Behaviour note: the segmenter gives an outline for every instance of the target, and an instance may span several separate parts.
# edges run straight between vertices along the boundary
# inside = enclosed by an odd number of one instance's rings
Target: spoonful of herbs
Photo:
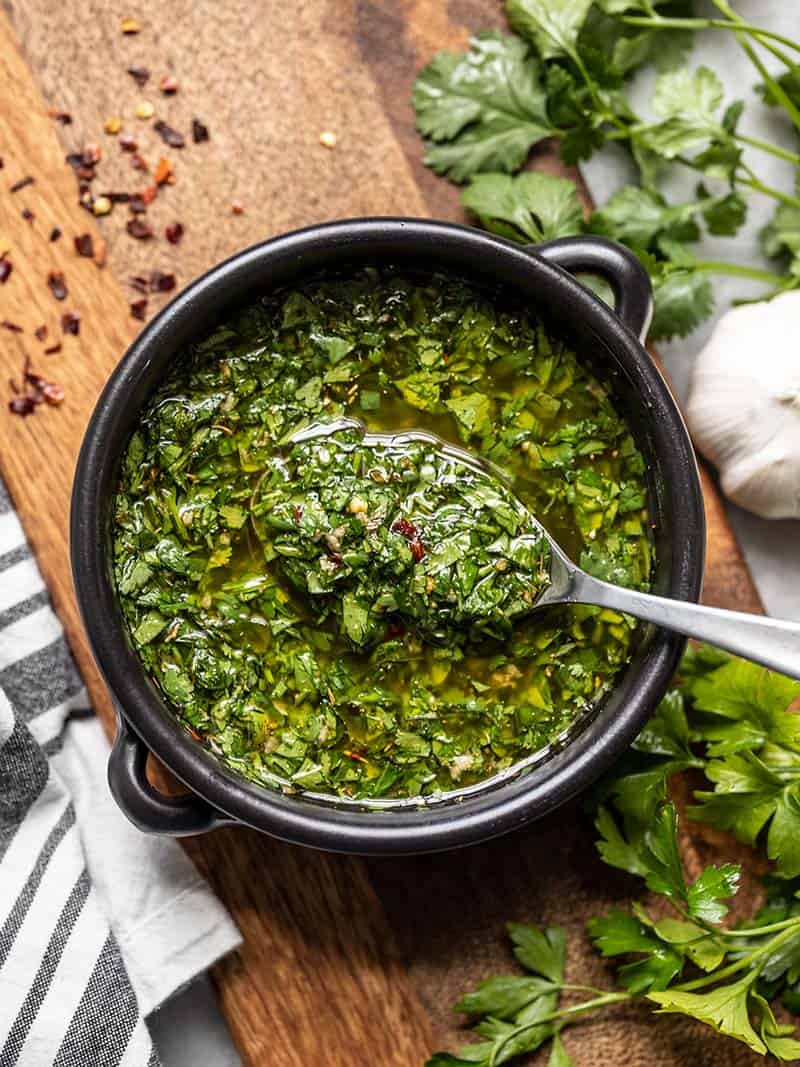
[[[499,468],[427,432],[368,433],[360,421],[346,418],[309,426],[292,433],[281,456],[272,461],[254,494],[252,511],[267,558],[274,560],[290,586],[313,601],[319,618],[332,618],[354,647],[365,649],[409,628],[430,642],[454,645],[482,638],[506,639],[519,619],[545,607],[560,604],[590,604],[622,612],[702,640],[800,679],[800,625],[668,599],[600,580],[577,568],[513,491]]]

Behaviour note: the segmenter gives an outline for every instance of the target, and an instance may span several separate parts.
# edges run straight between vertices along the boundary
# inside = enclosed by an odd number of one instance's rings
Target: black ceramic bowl
[[[696,600],[700,593],[705,539],[703,507],[695,459],[687,432],[666,384],[641,344],[652,311],[648,278],[635,257],[620,246],[595,238],[566,239],[527,249],[474,229],[417,219],[365,219],[316,226],[262,243],[220,264],[181,293],[140,335],[110,378],[88,426],[76,470],[71,512],[71,548],[75,587],[94,653],[115,699],[119,714],[119,731],[109,764],[110,785],[120,807],[144,831],[176,835],[201,832],[237,821],[290,841],[344,853],[397,854],[449,849],[505,833],[553,810],[605,772],[633,740],[665,692],[685,644],[681,636],[641,626],[635,654],[603,704],[574,729],[571,739],[521,774],[509,773],[456,799],[394,805],[393,810],[367,810],[359,802],[288,795],[251,783],[212,756],[190,737],[141,667],[118,606],[112,574],[111,530],[112,502],[119,459],[151,391],[168,372],[181,349],[213,328],[234,306],[276,287],[296,284],[323,271],[338,272],[369,264],[449,272],[477,283],[510,291],[549,321],[608,384],[648,463],[651,513],[655,524],[656,556],[653,591],[674,598]],[[164,797],[144,777],[148,749],[157,755],[191,791],[180,798]],[[573,278],[574,272],[601,275],[615,293],[615,313]]]

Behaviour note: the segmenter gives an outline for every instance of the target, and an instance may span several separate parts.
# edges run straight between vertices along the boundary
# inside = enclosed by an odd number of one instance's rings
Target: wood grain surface
[[[141,2],[119,12],[99,0],[26,0],[8,5],[11,20],[0,19],[0,234],[15,270],[0,291],[0,318],[20,323],[25,334],[0,331],[0,390],[29,353],[35,370],[65,386],[65,404],[22,419],[0,414],[0,465],[99,713],[111,724],[109,701],[84,640],[68,575],[67,522],[71,476],[82,432],[98,392],[138,326],[129,316],[129,276],[154,269],[177,272],[180,286],[224,256],[272,234],[319,220],[365,214],[407,214],[459,219],[458,191],[425,170],[408,100],[413,75],[438,47],[460,47],[470,31],[500,23],[500,5],[486,0],[310,0],[290,6],[277,2]],[[452,855],[364,862],[287,846],[245,830],[225,830],[187,843],[187,849],[231,910],[245,937],[243,950],[217,967],[213,978],[243,1062],[261,1067],[376,1064],[415,1067],[442,1041],[458,1042],[449,1006],[466,985],[509,962],[501,933],[506,919],[562,923],[571,936],[570,975],[603,982],[605,970],[581,937],[585,917],[629,896],[636,886],[595,859],[589,823],[578,803],[518,834]],[[629,1009],[569,1032],[566,1042],[578,1063],[715,1065],[756,1063],[756,1057],[690,1023]],[[162,154],[172,162],[176,183],[162,190],[149,212],[157,237],[139,242],[126,235],[124,205],[98,223],[77,204],[76,184],[63,154],[93,141],[103,148],[95,189],[134,191],[151,182],[103,131],[104,120],[118,114],[152,166]],[[760,611],[760,602],[710,477],[704,477],[709,530],[705,598],[721,606]],[[184,132],[197,116],[212,130],[209,143],[170,150],[133,110],[141,99],[153,102],[158,116]],[[58,338],[60,314],[73,309],[81,314],[81,336],[64,338],[62,352],[47,358],[32,331],[44,322]],[[102,270],[74,253],[73,236],[88,231],[108,241],[109,264]],[[57,304],[44,282],[50,269],[65,272],[70,296]],[[690,867],[714,847],[688,832],[683,843]],[[151,83],[140,90],[125,71],[134,62],[152,68]],[[187,227],[177,249],[163,240],[164,227],[177,219]],[[179,94],[164,99],[156,85],[164,72],[179,79]],[[138,16],[143,32],[127,38],[118,29],[121,14]],[[532,166],[560,169],[551,148],[534,154]],[[48,106],[70,112],[74,122],[64,127],[46,116]],[[29,173],[36,183],[14,195],[8,187]],[[324,129],[337,133],[334,151],[319,145]],[[65,231],[60,242],[47,240],[53,224]],[[237,199],[245,213],[231,214]]]

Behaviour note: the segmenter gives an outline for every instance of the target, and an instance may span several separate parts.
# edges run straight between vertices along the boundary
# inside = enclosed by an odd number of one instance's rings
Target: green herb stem
[[[722,261],[699,261],[692,264],[693,269],[707,273],[746,278],[772,285],[780,285],[787,281],[785,277],[776,273],[760,269]]]
[[[716,932],[724,936],[732,938],[743,937],[755,937],[764,935],[770,933],[776,933],[794,926],[800,932],[800,916],[796,916],[785,920],[760,927],[729,929],[718,929]]]
[[[755,148],[787,161],[796,166],[800,166],[800,155],[791,152],[756,138],[738,132],[735,136],[737,141]]]
[[[696,31],[707,29],[715,29],[745,33],[758,39],[764,38],[776,41],[795,51],[800,51],[800,44],[782,35],[745,22],[710,18],[671,18],[660,16],[653,17],[635,16],[624,16],[619,20],[624,24],[656,30],[685,29]]]
[[[792,69],[798,64],[793,59],[774,45],[767,37],[766,31],[753,34],[753,38],[764,48],[772,54],[788,68]],[[736,12],[735,12],[725,0],[712,0],[712,3],[728,18],[740,24],[746,21]]]
[[[493,1067],[497,1064],[499,1055],[510,1042],[524,1033],[549,1022],[561,1019],[568,1021],[587,1013],[610,1004],[633,1000],[633,993],[608,992],[597,997],[570,1007],[549,1013],[535,1021],[516,1028],[504,1036],[494,1047],[488,1061],[487,1067]]]
[[[796,127],[800,129],[800,111],[777,80],[772,77],[751,45],[742,35],[737,33],[737,39],[748,57],[763,79],[774,98],[786,112]]]
[[[740,184],[793,207],[800,208],[800,199],[785,193],[766,184],[756,177],[752,176],[752,172],[747,168],[751,176],[739,179]]]
[[[687,992],[717,983],[751,966],[763,956],[774,951],[778,946],[797,934],[797,923],[793,923],[791,927],[783,930],[765,944],[758,947],[750,953],[721,970],[716,970],[695,980],[671,987],[674,991]],[[753,981],[757,977],[758,969],[755,969],[753,977]]]

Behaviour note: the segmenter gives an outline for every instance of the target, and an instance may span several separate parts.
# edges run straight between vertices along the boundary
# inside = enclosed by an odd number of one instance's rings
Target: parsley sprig
[[[603,989],[569,983],[565,976],[566,936],[563,930],[511,923],[508,928],[514,955],[524,974],[488,978],[455,1005],[482,1039],[465,1046],[456,1054],[436,1053],[426,1067],[455,1067],[466,1064],[494,1067],[550,1043],[549,1067],[569,1067],[573,1062],[560,1036],[573,1022],[611,1005],[636,999],[649,1002],[657,1012],[686,1014],[759,1052],[786,1061],[800,1058],[800,1043],[791,1024],[778,1021],[773,1006],[778,1000],[791,1012],[800,1012],[800,805],[796,801],[800,762],[800,718],[790,710],[800,696],[800,684],[705,647],[688,652],[675,685],[613,775],[599,785],[592,799],[601,860],[642,879],[651,897],[589,920],[586,930],[599,954],[617,963],[615,988]],[[739,884],[740,868],[735,864],[707,865],[695,879],[687,878],[679,847],[679,814],[667,791],[671,776],[686,769],[707,776],[710,789],[698,788],[688,816],[731,831],[749,845],[763,842],[775,868],[766,881],[766,901],[751,920],[723,926]]]
[[[711,274],[728,274],[765,284],[768,296],[800,284],[800,196],[768,184],[743,154],[744,147],[780,158],[800,170],[800,154],[740,131],[743,101],[725,102],[722,84],[714,71],[703,65],[692,70],[685,62],[697,31],[711,29],[732,32],[755,68],[766,104],[784,111],[789,121],[800,130],[800,43],[747,22],[724,0],[713,0],[721,18],[695,17],[691,0],[505,0],[513,35],[491,32],[474,37],[467,53],[440,52],[420,74],[412,91],[418,127],[426,139],[426,164],[457,183],[466,183],[463,205],[482,225],[516,241],[536,241],[588,231],[606,234],[628,244],[640,257],[653,279],[656,303],[651,339],[685,336],[712,312]],[[573,183],[568,179],[520,171],[537,142],[556,137],[565,162],[579,163],[610,142],[626,148],[638,170],[638,182],[620,189],[603,208],[585,219]],[[750,195],[766,196],[776,202],[775,214],[763,234],[764,253],[775,260],[775,271],[734,262],[699,260],[690,250],[704,231],[733,237],[745,221]],[[652,119],[636,114],[624,92],[634,73],[651,64],[661,69],[652,100]],[[694,198],[684,203],[669,204],[659,189],[664,175],[674,167],[687,168],[699,178]],[[773,77],[763,64],[766,51],[786,69]]]

